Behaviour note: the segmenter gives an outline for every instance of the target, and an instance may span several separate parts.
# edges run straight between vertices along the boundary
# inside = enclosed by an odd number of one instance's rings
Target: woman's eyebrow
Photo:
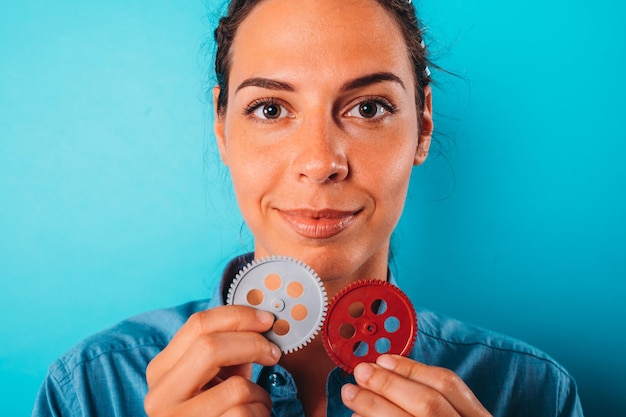
[[[397,83],[404,89],[406,88],[402,80],[397,76],[390,72],[376,72],[378,73],[369,74],[349,81],[343,84],[341,88],[342,91],[352,90],[364,87],[385,81],[389,81]],[[247,87],[258,87],[272,90],[287,91],[295,91],[295,87],[289,83],[272,79],[260,77],[255,77],[244,80],[236,89],[236,92]]]
[[[254,78],[250,78],[245,80],[237,87],[236,92],[246,87],[256,87],[268,89],[272,90],[291,91],[295,90],[294,86],[288,83],[276,80],[266,78],[256,77]]]
[[[364,87],[385,81],[389,81],[397,83],[404,89],[407,90],[404,84],[400,78],[394,74],[390,72],[376,72],[378,73],[369,74],[365,76],[354,79],[347,82],[341,87],[341,90],[344,91],[352,90]]]

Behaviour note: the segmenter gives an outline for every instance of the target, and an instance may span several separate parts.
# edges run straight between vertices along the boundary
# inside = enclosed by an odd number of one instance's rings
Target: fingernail
[[[358,389],[355,385],[351,384],[347,384],[342,387],[341,391],[342,393],[342,397],[347,401],[351,401],[355,398],[358,391]]]
[[[277,360],[280,359],[282,353],[280,349],[277,345],[272,344],[271,349],[271,354],[273,358]]]
[[[364,363],[366,362],[358,364],[354,370],[354,375],[358,382],[359,381],[367,381],[371,376],[374,370],[372,365],[369,363]]]
[[[259,321],[263,324],[267,326],[271,325],[274,321],[274,316],[272,313],[265,311],[260,310],[256,310],[256,314]]]
[[[393,356],[387,355],[382,355],[377,358],[376,363],[383,368],[387,369],[388,370],[394,370],[398,361]]]

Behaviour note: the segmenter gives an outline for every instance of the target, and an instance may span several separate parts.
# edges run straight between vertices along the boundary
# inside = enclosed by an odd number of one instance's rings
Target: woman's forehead
[[[259,4],[241,24],[237,31],[231,52],[231,77],[236,77],[241,70],[247,78],[251,70],[261,75],[266,72],[343,71],[352,69],[373,72],[404,66],[409,73],[411,66],[404,40],[393,18],[375,0],[265,0]]]

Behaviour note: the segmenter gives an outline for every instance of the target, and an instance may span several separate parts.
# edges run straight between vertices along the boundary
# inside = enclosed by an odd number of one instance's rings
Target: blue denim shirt
[[[248,257],[241,257],[234,260],[226,270],[222,286],[211,299],[191,302],[174,308],[149,312],[124,321],[83,341],[63,356],[53,363],[37,397],[33,412],[34,417],[57,416],[129,417],[144,416],[143,401],[147,391],[145,372],[147,365],[167,344],[192,313],[223,304],[225,288]],[[551,416],[578,417],[583,415],[574,380],[559,364],[542,352],[522,342],[418,308],[419,330],[417,341],[409,357],[426,364],[450,368],[463,379],[486,408],[495,416],[546,417]],[[294,380],[282,366],[264,367],[254,364],[252,379],[269,392],[273,404],[272,417],[304,416]],[[340,395],[341,386],[348,382],[354,383],[352,376],[337,368],[329,374],[326,387],[328,416],[349,417],[353,413],[343,405]]]

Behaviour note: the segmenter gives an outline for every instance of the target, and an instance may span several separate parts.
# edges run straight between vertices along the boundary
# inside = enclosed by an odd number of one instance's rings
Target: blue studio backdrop
[[[228,258],[252,247],[240,231],[241,221],[229,185],[227,171],[219,164],[211,131],[211,108],[206,98],[213,44],[208,40],[221,4],[201,0],[109,1],[0,1],[0,415],[28,415],[48,365],[79,340],[128,316],[208,296]],[[576,0],[489,1],[425,0],[416,2],[427,30],[434,60],[455,76],[436,71],[435,105],[438,145],[426,164],[415,170],[406,209],[394,238],[395,266],[399,279],[419,305],[523,339],[543,349],[563,364],[577,379],[586,416],[626,416],[625,388],[626,244],[626,136],[623,124],[626,92],[625,3],[603,0],[590,3]]]

